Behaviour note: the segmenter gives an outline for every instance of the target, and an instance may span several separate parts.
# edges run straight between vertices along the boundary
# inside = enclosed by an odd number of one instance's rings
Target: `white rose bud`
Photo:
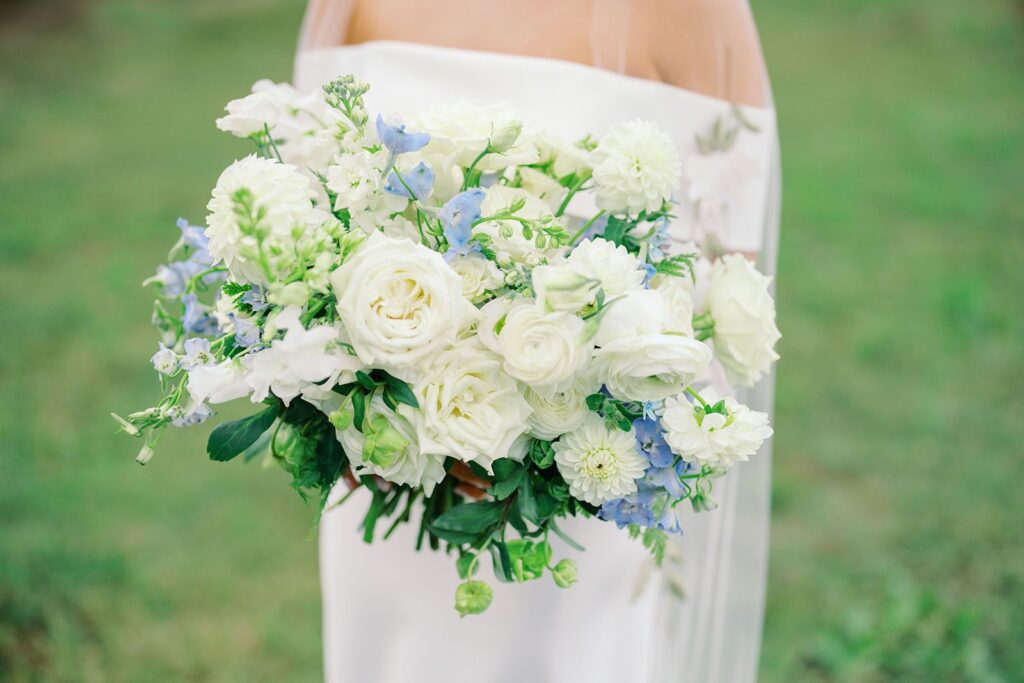
[[[522,123],[518,120],[513,120],[505,123],[500,127],[495,130],[490,139],[490,149],[494,152],[503,153],[511,149],[518,139],[522,131]]]

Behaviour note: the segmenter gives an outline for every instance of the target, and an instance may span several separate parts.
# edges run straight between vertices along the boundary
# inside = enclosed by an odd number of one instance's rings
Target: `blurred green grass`
[[[1024,421],[1024,8],[1011,0],[888,2],[777,0],[755,6],[773,75],[783,137],[786,197],[779,288],[783,362],[779,374],[771,580],[762,673],[764,681],[1010,681],[1024,679],[1024,554],[1021,540]],[[18,681],[300,681],[320,679],[319,599],[312,511],[288,491],[280,472],[209,464],[203,453],[204,430],[174,433],[145,470],[132,464],[131,442],[115,436],[106,412],[150,404],[157,388],[145,362],[154,345],[146,294],[137,287],[166,252],[179,213],[201,220],[204,199],[223,164],[241,150],[211,125],[224,101],[260,76],[288,79],[301,0],[144,1],[44,2],[0,22],[0,566],[0,679]]]

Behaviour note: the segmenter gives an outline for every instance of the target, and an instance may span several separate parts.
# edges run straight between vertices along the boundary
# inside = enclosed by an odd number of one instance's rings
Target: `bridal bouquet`
[[[678,513],[684,500],[698,510],[712,507],[712,481],[756,452],[771,432],[766,416],[706,386],[715,368],[735,385],[751,385],[770,369],[778,335],[768,280],[742,255],[706,255],[694,244],[672,246],[669,228],[682,169],[674,143],[652,123],[636,121],[613,126],[604,137],[569,143],[542,131],[530,131],[504,106],[477,107],[462,102],[396,119],[367,112],[365,83],[346,76],[303,98],[289,85],[259,81],[247,97],[230,102],[217,127],[254,142],[256,153],[228,165],[213,188],[204,229],[179,220],[180,239],[150,282],[157,289],[153,320],[162,337],[152,361],[164,393],[157,406],[116,419],[123,431],[144,441],[137,461],[147,463],[167,426],[193,426],[213,417],[215,405],[246,397],[260,409],[249,417],[216,425],[209,437],[208,454],[215,461],[266,459],[283,467],[297,492],[325,504],[334,485],[372,493],[362,526],[367,543],[405,522],[419,523],[418,545],[442,546],[457,557],[456,609],[462,614],[483,612],[491,601],[491,587],[476,577],[482,557],[490,556],[498,580],[526,582],[548,573],[563,588],[577,580],[571,559],[553,560],[552,534],[575,546],[556,523],[567,516],[593,517],[622,526],[660,557],[668,534],[681,532]],[[588,216],[576,217],[570,206],[590,207]]]

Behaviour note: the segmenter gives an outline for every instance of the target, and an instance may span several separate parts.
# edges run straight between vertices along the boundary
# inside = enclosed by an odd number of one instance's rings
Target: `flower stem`
[[[570,245],[574,245],[597,220],[605,214],[605,210],[601,210],[583,225],[572,237],[569,242]]]

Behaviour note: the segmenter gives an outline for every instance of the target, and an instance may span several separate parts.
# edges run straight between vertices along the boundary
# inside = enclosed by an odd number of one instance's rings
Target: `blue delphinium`
[[[647,457],[652,466],[662,468],[671,466],[677,458],[665,440],[660,420],[656,418],[636,419],[633,423],[636,436],[638,450]]]
[[[204,336],[216,335],[219,329],[216,319],[210,313],[208,308],[199,302],[195,294],[190,293],[180,297],[184,308],[184,313],[182,319],[182,324],[186,333]]]
[[[480,188],[474,188],[457,194],[442,207],[442,221],[444,225],[444,234],[449,246],[448,250],[445,254],[445,260],[449,261],[456,256],[469,254],[480,251],[479,244],[470,242],[473,223],[481,217],[481,205],[486,194]]]
[[[399,175],[400,171],[396,168],[389,173],[385,187],[387,192],[416,200],[425,200],[431,193],[435,177],[433,170],[421,161],[410,172]]]
[[[214,272],[206,272],[213,266],[214,260],[208,250],[208,240],[202,227],[191,225],[185,218],[178,218],[177,225],[182,234],[173,252],[183,247],[188,247],[188,257],[158,267],[156,274],[143,284],[156,283],[161,285],[164,295],[171,298],[177,298],[183,295],[193,279],[205,272],[202,278],[202,283],[207,286],[225,278],[225,273],[220,271]]]
[[[259,342],[261,336],[259,326],[255,323],[247,318],[239,316],[233,312],[229,312],[227,316],[229,320],[234,326],[234,342],[238,347],[247,348]]]
[[[404,124],[396,125],[391,125],[386,122],[381,115],[377,115],[376,124],[377,135],[382,144],[387,148],[392,157],[405,153],[417,151],[427,145],[430,139],[430,135],[425,133],[412,133],[406,132]]]
[[[640,267],[644,272],[644,278],[643,285],[645,289],[650,289],[652,279],[657,273],[655,266],[649,263],[645,263]]]
[[[258,286],[253,285],[250,289],[244,292],[241,297],[240,301],[250,307],[252,311],[257,312],[266,309],[269,305],[266,299],[266,293],[264,289]]]

